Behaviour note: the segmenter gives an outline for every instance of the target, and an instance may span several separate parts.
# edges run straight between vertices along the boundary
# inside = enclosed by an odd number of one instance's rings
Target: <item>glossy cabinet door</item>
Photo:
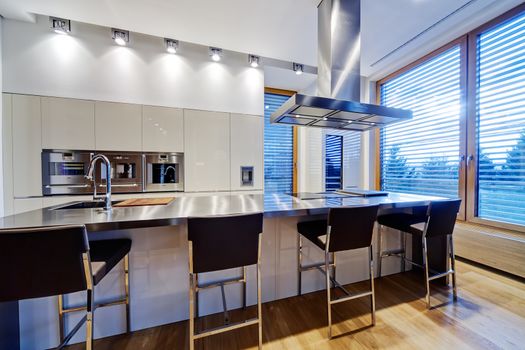
[[[39,198],[32,198],[14,199],[14,214],[19,214],[21,213],[30,211],[40,209],[43,207],[43,198],[41,197]]]
[[[264,118],[259,116],[235,114],[231,114],[231,190],[261,190],[263,187],[263,148]],[[253,167],[253,184],[243,184],[241,180],[241,167]]]
[[[95,102],[91,101],[74,99],[47,97],[42,97],[42,145],[44,149],[84,150],[91,150],[95,148]]]
[[[41,164],[42,135],[41,118],[40,97],[36,96],[18,95],[12,94],[12,116],[13,178],[13,191],[14,197],[19,197],[42,196]]]
[[[230,189],[230,117],[228,113],[193,110],[184,110],[184,138],[185,160],[185,191],[226,191]]]
[[[3,215],[5,216],[14,214],[14,204],[13,199],[14,195],[13,190],[13,145],[12,122],[12,94],[2,94],[2,155],[3,157],[2,162],[3,170],[2,168],[3,178]]]
[[[184,130],[183,113],[182,109],[176,108],[149,106],[143,106],[142,125],[142,135],[143,151],[150,152],[184,152]]]
[[[95,150],[134,151],[142,151],[142,105],[107,102],[95,102]]]

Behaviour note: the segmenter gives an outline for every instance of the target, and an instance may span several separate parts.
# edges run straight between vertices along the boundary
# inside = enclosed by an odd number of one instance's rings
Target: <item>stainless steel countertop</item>
[[[423,205],[432,200],[443,199],[437,197],[398,193],[391,193],[387,196],[334,198],[309,200],[301,200],[286,194],[249,194],[241,195],[221,194],[201,196],[179,196],[169,205],[114,208],[112,212],[105,212],[100,209],[67,209],[55,210],[51,207],[0,218],[0,228],[14,228],[77,224],[85,224],[89,231],[101,231],[175,225],[182,223],[190,216],[200,216],[223,215],[263,212],[265,217],[295,216],[305,216],[326,214],[331,207],[350,206],[356,206],[380,204],[382,210],[391,208]]]

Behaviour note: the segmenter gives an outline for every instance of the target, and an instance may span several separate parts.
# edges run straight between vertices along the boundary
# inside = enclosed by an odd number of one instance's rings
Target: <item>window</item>
[[[325,137],[325,191],[334,191],[342,188],[342,182],[343,140],[343,136],[337,135],[333,135],[327,134]]]
[[[525,55],[525,12],[516,17],[493,27],[479,35],[477,39],[477,131],[477,216],[487,219],[525,225]]]
[[[274,125],[270,124],[270,115],[286,101],[290,96],[271,93],[265,93],[264,99],[265,111],[264,148],[264,184],[265,192],[274,192],[289,193],[293,192],[294,172],[294,141],[293,128],[279,125]]]
[[[472,222],[491,225],[525,232],[525,6],[524,3],[420,60],[378,82],[378,98],[380,103],[392,107],[408,108],[414,112],[413,120],[383,128],[380,133],[379,171],[380,187],[384,190],[462,198],[460,217]]]
[[[461,84],[460,45],[458,44],[390,80],[380,84],[380,103],[389,107],[405,108],[413,111],[414,116],[411,121],[391,125],[381,129],[380,148],[381,186],[383,190],[450,197],[458,197],[459,192],[460,127],[461,109]]]

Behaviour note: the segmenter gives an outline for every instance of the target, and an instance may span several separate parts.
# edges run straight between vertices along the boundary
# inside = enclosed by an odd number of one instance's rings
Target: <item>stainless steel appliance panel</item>
[[[91,156],[91,152],[81,151],[49,150],[42,150],[42,173],[43,195],[85,194],[93,192],[93,188],[90,182],[84,176],[87,170]]]
[[[145,191],[148,192],[175,191],[184,191],[184,175],[183,154],[179,153],[160,153],[156,154],[145,154]]]
[[[142,153],[132,153],[98,152],[107,156],[111,164],[111,185],[112,193],[124,193],[143,192],[143,182]],[[106,188],[106,179],[107,175],[104,167],[97,167],[96,176],[97,192]]]

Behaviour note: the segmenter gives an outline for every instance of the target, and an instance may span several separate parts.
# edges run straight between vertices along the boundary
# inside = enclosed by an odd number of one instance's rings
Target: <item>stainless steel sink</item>
[[[73,209],[87,209],[100,208],[104,208],[104,202],[98,201],[83,201],[81,202],[76,202],[58,206],[51,208],[52,210]],[[114,205],[121,202],[122,201],[112,201],[112,205]]]

